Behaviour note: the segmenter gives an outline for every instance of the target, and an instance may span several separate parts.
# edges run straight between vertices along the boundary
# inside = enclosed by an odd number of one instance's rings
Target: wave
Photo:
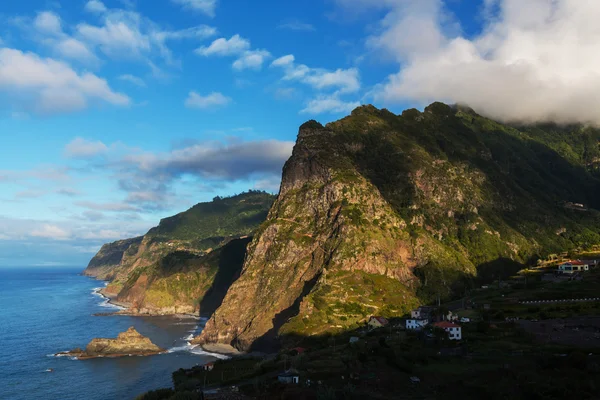
[[[101,298],[104,300],[98,305],[101,307],[116,309],[120,310],[124,310],[127,308],[110,303],[110,299],[102,294],[100,290],[104,289],[101,287],[97,287],[99,288],[93,288],[91,294]],[[105,287],[107,284],[109,283],[105,283]]]
[[[194,333],[196,331],[190,331],[193,333],[191,333],[183,339],[187,342],[191,341],[194,337],[195,336]]]
[[[176,346],[171,348],[167,350],[167,353],[188,352],[197,355],[207,356],[219,359],[229,359],[230,357],[226,355],[215,353],[208,352],[204,350],[201,346],[197,345],[193,345],[187,342],[187,344],[182,346]]]
[[[223,360],[231,358],[230,356],[225,355],[217,353],[208,352],[203,349],[199,346],[193,346],[195,347],[189,351],[192,353],[198,355],[208,356],[213,357],[219,359],[223,359]]]
[[[219,359],[229,359],[230,357],[226,355],[215,353],[208,352],[203,349],[200,345],[193,344],[192,345],[190,341],[197,335],[201,332],[201,328],[205,325],[203,324],[209,319],[203,318],[197,326],[192,330],[188,331],[190,334],[183,338],[185,345],[175,346],[167,350],[167,353],[186,352],[197,355],[207,356]]]
[[[59,353],[53,354],[47,354],[46,357],[50,357],[61,358],[65,357],[70,359],[71,360],[78,360],[77,357],[72,356],[68,354],[60,354],[60,351]],[[65,353],[67,352],[62,352]]]

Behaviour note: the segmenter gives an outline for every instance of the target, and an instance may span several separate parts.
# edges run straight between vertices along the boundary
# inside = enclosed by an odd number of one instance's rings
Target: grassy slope
[[[212,202],[201,203],[184,212],[162,220],[159,225],[148,232],[141,242],[137,241],[124,252],[121,264],[105,266],[111,270],[110,275],[117,277],[107,288],[109,293],[118,294],[118,299],[132,304],[137,308],[152,310],[168,309],[172,312],[188,312],[197,311],[204,296],[213,286],[214,280],[221,268],[230,272],[231,277],[239,270],[246,249],[235,245],[227,246],[231,240],[251,235],[265,218],[274,199],[273,195],[257,191],[252,191],[225,198],[216,197]],[[232,281],[228,278],[224,278],[218,289],[222,291],[224,286]],[[230,249],[229,253],[223,254],[223,248]],[[102,260],[97,256],[95,265]],[[104,250],[109,249],[111,245],[105,245]]]
[[[356,254],[356,244],[377,240],[378,231],[394,229],[385,222],[400,217],[408,226],[397,234],[403,240],[409,238],[416,267],[411,271],[421,280],[417,293],[420,302],[430,302],[438,296],[449,297],[471,286],[474,274],[490,279],[508,274],[515,268],[547,254],[580,247],[584,248],[600,242],[600,214],[595,210],[600,204],[596,194],[600,191],[597,166],[600,131],[581,127],[549,125],[519,128],[498,123],[478,115],[471,110],[434,103],[423,112],[408,109],[400,116],[369,106],[360,107],[348,117],[327,125],[324,133],[303,138],[305,146],[322,149],[310,158],[331,171],[333,179],[345,185],[344,193],[350,201],[340,204],[343,213],[357,228],[341,241],[336,251],[345,255],[343,247],[349,245],[348,260]],[[402,314],[417,302],[411,289],[390,278],[379,275],[375,286],[363,271],[346,276],[338,271],[325,286],[321,280],[304,299],[299,314],[282,327],[281,334],[312,334],[350,329],[366,317],[375,313],[393,316]],[[364,204],[356,205],[350,200],[365,197],[363,179],[380,192],[395,214],[372,220],[365,217]],[[290,201],[279,206],[306,227],[306,221],[302,221],[301,199],[309,193],[319,193],[320,187],[308,182],[304,187],[290,191],[286,196]],[[310,246],[312,238],[298,235],[298,227],[288,231],[289,239],[299,246]],[[563,207],[564,202],[584,203],[592,209],[586,212],[570,210]],[[272,247],[286,243],[284,225],[278,222],[279,238]],[[313,238],[320,232],[319,221],[313,221],[308,227]],[[359,301],[353,292],[367,295],[364,301]],[[308,122],[315,129],[322,129],[317,122]],[[274,221],[267,221],[262,230]]]

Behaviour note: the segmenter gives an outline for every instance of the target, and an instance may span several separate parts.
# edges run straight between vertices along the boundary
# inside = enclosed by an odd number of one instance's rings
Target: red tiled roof
[[[307,350],[304,348],[300,347],[296,347],[291,350],[294,350],[300,354],[305,352]]]
[[[576,261],[570,261],[566,263],[568,263],[574,265],[588,265],[583,262],[579,260],[574,260]]]
[[[382,325],[387,325],[389,323],[387,319],[383,317],[374,316],[370,318],[376,320]]]
[[[433,324],[435,326],[441,328],[460,328],[460,325],[456,324],[446,321],[440,321],[442,322],[437,322]]]

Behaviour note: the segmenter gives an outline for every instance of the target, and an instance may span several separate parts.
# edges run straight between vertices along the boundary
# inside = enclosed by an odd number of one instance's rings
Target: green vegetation
[[[239,239],[253,234],[266,217],[275,196],[259,191],[250,191],[234,196],[225,198],[217,197],[211,202],[198,204],[187,211],[163,220],[143,237],[106,244],[90,264],[85,273],[112,281],[106,289],[110,294],[118,294],[117,300],[131,304],[133,310],[145,313],[211,313],[220,301],[228,287],[240,271],[249,239]]]
[[[202,246],[203,241],[211,238],[249,235],[253,233],[257,226],[265,220],[269,209],[275,197],[265,192],[252,191],[229,197],[215,197],[212,202],[200,203],[184,212],[168,218],[163,219],[157,227],[150,230],[147,235],[159,240],[173,240],[194,241]]]

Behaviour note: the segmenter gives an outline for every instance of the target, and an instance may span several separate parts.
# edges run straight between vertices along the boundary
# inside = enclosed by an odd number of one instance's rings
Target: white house
[[[575,260],[577,261],[569,261],[564,263],[559,266],[558,270],[560,273],[567,274],[572,274],[578,272],[584,271],[588,271],[590,266],[586,263],[579,260]]]
[[[429,320],[427,319],[411,318],[413,319],[407,319],[406,322],[406,329],[409,330],[414,330],[418,331],[422,330],[425,326],[429,324]]]
[[[461,340],[462,338],[462,333],[461,326],[447,321],[440,321],[442,322],[437,322],[432,325],[435,327],[437,327],[445,330],[448,334],[448,338],[451,340]]]

